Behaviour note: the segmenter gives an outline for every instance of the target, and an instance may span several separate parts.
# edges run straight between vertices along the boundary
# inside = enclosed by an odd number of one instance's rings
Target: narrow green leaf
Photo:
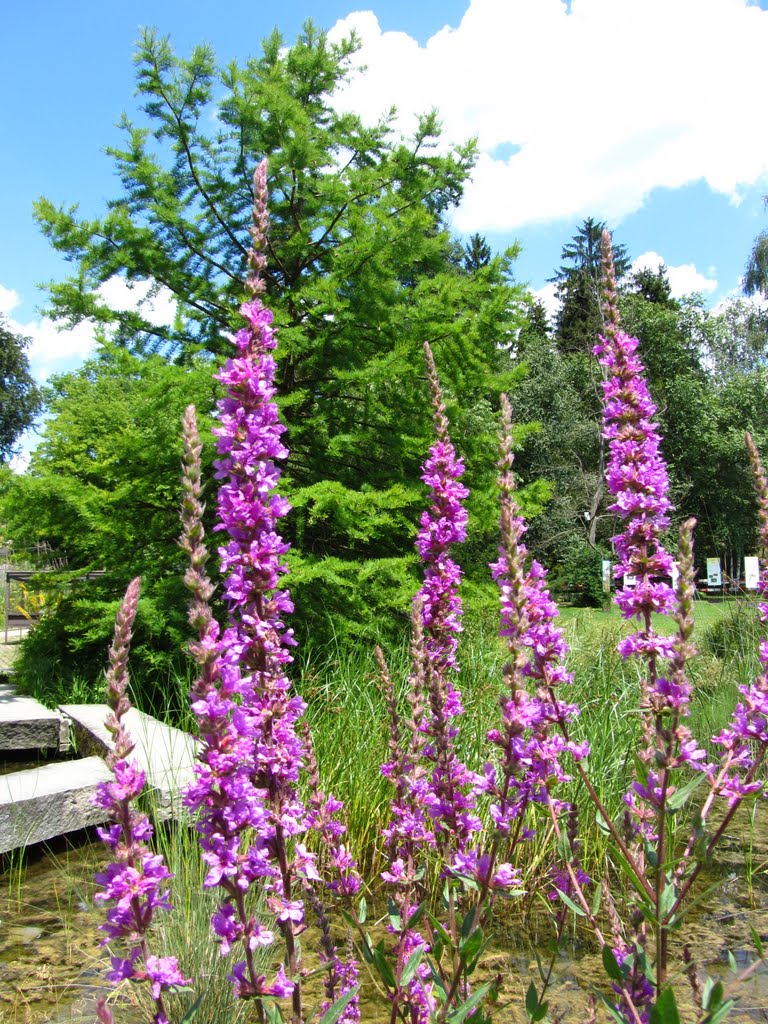
[[[415,975],[423,957],[425,951],[423,946],[419,946],[411,955],[405,965],[401,974],[400,984],[403,988],[410,983]]]
[[[602,894],[602,886],[597,883],[595,890],[590,909],[593,917],[597,917],[601,906]]]
[[[623,985],[623,974],[613,951],[607,944],[602,947],[602,961],[605,972],[609,979]]]
[[[539,1005],[538,993],[536,987],[532,981],[529,985],[526,995],[525,1003],[526,1011],[529,1017],[532,1018],[538,1009]]]
[[[428,912],[428,916],[430,923],[445,945],[450,946],[451,942],[450,935],[440,921],[435,916]]]
[[[716,1010],[722,1002],[724,992],[724,988],[721,981],[717,981],[712,984],[707,999],[705,996],[705,1008],[708,1010]]]
[[[367,916],[367,902],[364,896],[360,898],[358,906],[358,917],[360,924],[364,924],[366,920]]]
[[[423,916],[425,911],[425,903],[420,903],[407,922],[406,928],[408,929],[415,928],[418,924]]]
[[[347,1006],[360,990],[358,984],[337,999],[321,1018],[318,1024],[335,1024],[338,1020]]]
[[[385,986],[391,991],[395,991],[397,986],[395,976],[391,965],[383,949],[377,946],[373,951],[373,963],[381,978]]]
[[[484,943],[484,936],[481,928],[478,927],[474,932],[465,939],[461,939],[459,945],[459,952],[464,957],[465,961],[469,961],[475,958],[481,949]]]
[[[735,1000],[728,1000],[721,1004],[720,1007],[705,1018],[705,1024],[719,1024],[720,1021],[724,1020],[732,1008],[735,1004]]]
[[[566,830],[562,828],[557,844],[557,851],[558,855],[563,862],[570,863],[572,856],[571,844]]]
[[[471,1012],[475,1009],[485,996],[491,987],[491,983],[487,982],[481,986],[471,995],[467,1001],[462,1004],[452,1013],[447,1018],[448,1024],[461,1024]]]
[[[200,1006],[203,998],[202,992],[194,1001],[185,1013],[181,1019],[180,1024],[188,1024],[192,1021]]]
[[[693,778],[685,785],[667,797],[666,804],[667,811],[671,812],[675,812],[681,809],[688,801],[698,787],[707,776],[705,772],[697,772]]]
[[[595,820],[598,827],[601,832],[606,835],[610,835],[610,829],[606,820],[604,816],[599,809],[597,810],[595,816]]]
[[[627,1017],[623,1015],[617,1006],[611,1001],[605,997],[602,993],[598,993],[598,996],[607,1010],[610,1016],[619,1024],[630,1024]]]
[[[585,911],[575,903],[568,895],[558,888],[557,891],[560,897],[567,906],[576,914],[582,917],[586,917]]]
[[[758,956],[761,960],[764,959],[763,945],[760,937],[756,930],[753,926],[750,926],[751,933],[753,942],[755,946]]]
[[[264,1003],[264,1008],[269,1024],[283,1024],[284,1019],[280,1008],[278,1004],[271,1000],[266,1000]]]
[[[651,1009],[650,1018],[651,1024],[680,1024],[680,1018],[673,989],[667,985],[659,994],[655,1004]]]
[[[476,908],[473,907],[468,910],[461,923],[461,937],[466,938],[472,929],[476,915]]]

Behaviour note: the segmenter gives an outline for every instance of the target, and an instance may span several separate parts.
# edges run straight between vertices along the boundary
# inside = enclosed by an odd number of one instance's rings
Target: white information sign
[[[677,562],[673,562],[671,569],[671,586],[676,590],[677,588],[680,572]]]
[[[631,574],[627,574],[623,576],[624,584],[625,589],[632,589],[636,586],[637,580],[636,576]]]
[[[610,593],[611,587],[611,561],[607,559],[602,559],[602,585],[604,593]]]
[[[744,560],[745,589],[749,590],[757,590],[759,585],[759,559],[755,556],[746,556]]]
[[[709,587],[722,587],[722,578],[720,558],[706,558],[707,576],[707,582]]]

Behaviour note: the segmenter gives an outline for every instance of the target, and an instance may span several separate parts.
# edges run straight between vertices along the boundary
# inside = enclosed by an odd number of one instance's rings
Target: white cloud
[[[557,296],[556,285],[553,281],[539,289],[532,292],[534,298],[540,301],[545,308],[550,324],[552,324],[560,308],[560,302]]]
[[[116,276],[111,278],[99,287],[98,294],[107,306],[116,311],[127,311],[139,308],[143,316],[154,326],[169,326],[173,324],[176,312],[176,303],[171,292],[163,287],[159,287],[152,281],[129,283],[123,278]]]
[[[718,282],[716,278],[707,276],[698,270],[694,264],[682,264],[673,266],[666,264],[662,256],[652,250],[642,254],[632,262],[631,268],[632,272],[642,269],[658,270],[661,265],[665,265],[673,297],[678,298],[694,293],[711,294],[717,290]],[[713,268],[709,268],[709,273],[713,273]]]
[[[768,13],[744,0],[573,0],[569,14],[562,0],[471,0],[458,28],[445,27],[422,46],[403,32],[383,32],[372,11],[355,12],[336,24],[330,35],[337,39],[355,27],[363,42],[356,60],[368,69],[340,93],[337,104],[372,120],[385,113],[382,102],[397,104],[399,130],[411,132],[415,114],[438,107],[448,140],[461,141],[477,134],[481,155],[455,223],[460,230],[511,230],[533,222],[590,215],[616,222],[639,207],[654,187],[674,188],[700,179],[738,203],[744,187],[768,175],[768,150],[754,122],[754,98],[763,95],[765,54],[768,50]],[[521,147],[507,159],[495,159],[490,155],[503,144]]]
[[[9,327],[13,332],[29,338],[30,344],[26,351],[32,371],[38,380],[43,381],[53,373],[66,371],[81,363],[95,352],[97,343],[94,322],[84,321],[71,328],[64,328],[49,318],[40,318],[25,322],[9,319]],[[129,285],[123,278],[113,277],[99,287],[98,294],[107,306],[117,311],[140,309],[144,317],[155,326],[172,325],[175,316],[176,305],[172,295],[167,289],[157,287],[153,282],[147,281]],[[0,312],[9,312],[21,302],[17,292],[0,285]]]
[[[20,304],[20,298],[17,292],[0,285],[0,314],[7,315]]]

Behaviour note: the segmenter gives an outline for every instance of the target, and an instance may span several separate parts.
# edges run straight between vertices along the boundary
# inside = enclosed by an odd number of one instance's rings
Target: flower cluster
[[[106,812],[112,823],[97,831],[115,858],[94,880],[103,888],[95,894],[95,901],[110,903],[105,923],[98,927],[107,934],[102,944],[119,942],[127,946],[127,955],[112,957],[108,980],[116,984],[124,980],[149,983],[155,1007],[154,1024],[168,1024],[163,998],[166,991],[192,983],[182,975],[175,957],[158,957],[150,954],[147,936],[156,910],[171,910],[166,882],[172,877],[160,855],[153,853],[148,844],[152,836],[152,828],[146,816],[136,811],[134,805],[145,786],[145,774],[134,760],[127,760],[135,746],[122,720],[130,705],[127,692],[127,661],[141,583],[137,577],[129,585],[116,617],[114,640],[109,653],[110,666],[107,672],[107,697],[111,710],[105,724],[113,738],[113,746],[106,760],[115,775],[114,781],[99,785],[93,801]],[[105,1020],[112,1018],[104,1002],[99,1010]]]
[[[423,466],[422,479],[431,493],[430,508],[422,513],[416,545],[424,566],[424,581],[414,600],[414,607],[420,611],[424,650],[424,679],[429,707],[422,726],[426,741],[421,752],[432,767],[422,796],[433,823],[436,843],[447,859],[450,851],[461,851],[471,834],[480,830],[480,821],[474,810],[474,777],[456,755],[453,741],[457,731],[456,720],[464,712],[460,692],[451,677],[457,669],[455,653],[461,628],[461,599],[457,594],[462,572],[449,554],[453,546],[466,540],[467,512],[462,502],[470,492],[460,481],[465,469],[449,437],[446,410],[431,349],[425,342],[424,348],[436,439]]]
[[[743,699],[735,708],[731,722],[713,740],[723,747],[729,770],[721,773],[717,781],[717,793],[735,804],[744,796],[762,790],[762,784],[755,777],[768,752],[768,641],[764,639],[760,642],[759,655],[761,670],[753,683],[738,687]],[[761,547],[764,553],[768,548],[768,481],[757,449],[751,437],[747,432],[746,439],[759,511]],[[763,625],[768,624],[768,604],[765,600],[768,583],[765,561],[761,563],[760,588],[763,599],[758,606],[759,619]]]
[[[266,165],[263,161],[255,173],[252,274],[247,283],[254,297],[240,306],[245,325],[231,339],[237,351],[217,376],[227,392],[219,404],[218,455],[214,474],[219,481],[217,530],[226,532],[228,540],[219,550],[229,622],[220,637],[206,605],[211,590],[204,576],[199,502],[193,484],[198,471],[186,472],[184,546],[192,559],[187,581],[194,597],[190,617],[200,637],[191,648],[202,670],[192,695],[203,744],[195,779],[185,796],[188,808],[199,811],[197,826],[208,871],[204,885],[221,887],[226,895],[211,921],[224,953],[240,941],[246,958],[235,965],[232,975],[236,996],[292,998],[294,1019],[302,1017],[296,937],[306,928],[302,889],[320,880],[315,860],[301,838],[312,827],[325,839],[339,839],[332,818],[340,803],[318,796],[309,810],[298,795],[298,782],[307,754],[296,727],[306,704],[292,692],[286,672],[294,636],[284,620],[293,608],[288,592],[279,588],[288,546],[278,533],[278,524],[291,507],[276,491],[280,473],[277,462],[287,456],[276,404],[273,316],[259,298],[266,231]],[[245,894],[257,882],[286,945],[288,974],[281,967],[271,982],[257,971],[253,951],[274,941],[274,934],[246,907]],[[354,863],[341,846],[332,860],[339,873],[335,889],[351,895],[359,885]],[[354,983],[355,965],[331,961],[342,995]],[[354,1001],[343,1016],[346,1021],[357,1020]]]
[[[642,363],[637,355],[638,341],[620,330],[616,302],[616,286],[610,235],[603,232],[603,271],[605,331],[594,351],[609,374],[604,383],[603,435],[609,441],[610,456],[606,477],[608,488],[615,498],[609,508],[624,521],[624,532],[612,538],[619,560],[614,572],[625,581],[615,598],[624,618],[640,620],[641,628],[624,639],[618,647],[623,657],[640,657],[647,666],[642,682],[643,746],[639,756],[648,766],[626,796],[626,803],[646,838],[656,839],[657,826],[663,828],[663,803],[673,791],[664,772],[685,765],[697,769],[705,768],[704,755],[680,720],[688,715],[691,690],[684,666],[694,652],[689,640],[692,627],[693,574],[692,521],[686,524],[681,534],[680,571],[681,584],[678,596],[666,579],[673,575],[674,561],[661,539],[670,524],[669,482],[655,419],[656,408],[649,394]],[[678,627],[677,635],[660,635],[653,627],[652,614],[675,615]],[[669,660],[670,668],[666,675],[661,673],[661,660]]]
[[[572,675],[565,670],[564,659],[568,649],[561,629],[553,624],[559,612],[548,591],[545,570],[534,560],[526,571],[527,550],[522,538],[527,530],[514,498],[511,408],[506,396],[502,396],[502,441],[499,482],[501,505],[501,536],[500,557],[490,568],[500,590],[501,620],[500,635],[506,639],[511,658],[504,670],[510,693],[501,699],[501,727],[488,731],[488,740],[500,749],[500,765],[486,765],[483,789],[492,796],[491,815],[497,830],[504,837],[518,830],[526,809],[531,802],[551,802],[550,783],[566,780],[559,758],[566,749],[578,760],[587,754],[587,746],[569,740],[567,726],[578,712],[575,706],[561,702],[555,691],[559,685],[572,683]],[[532,682],[535,692],[529,692],[527,682]],[[556,803],[559,810],[565,811],[567,806]]]

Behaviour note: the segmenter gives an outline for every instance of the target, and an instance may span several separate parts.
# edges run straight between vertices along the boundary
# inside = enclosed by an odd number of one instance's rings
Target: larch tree
[[[293,544],[291,590],[317,637],[323,613],[335,613],[334,632],[360,633],[403,613],[415,584],[412,541],[422,500],[419,464],[432,436],[422,352],[426,340],[434,352],[461,452],[468,460],[478,566],[495,547],[496,513],[492,499],[498,397],[515,380],[508,353],[522,320],[526,292],[512,277],[516,249],[459,263],[447,218],[460,201],[475,160],[475,143],[445,146],[436,112],[426,112],[407,140],[394,131],[394,110],[386,109],[374,125],[338,108],[336,91],[350,78],[356,37],[335,44],[309,22],[290,48],[276,32],[264,42],[262,55],[220,68],[210,47],[198,46],[187,59],[176,56],[168,39],[145,31],[136,55],[140,113],[122,119],[124,144],[109,150],[119,176],[120,190],[96,220],[42,198],[35,211],[49,241],[75,266],[71,278],[50,285],[49,315],[71,323],[92,319],[119,345],[138,355],[160,354],[181,366],[201,357],[219,361],[230,348],[223,335],[236,323],[248,251],[252,173],[263,157],[268,159],[269,221],[264,281],[278,331],[278,399],[291,455],[283,481],[294,510],[286,529]],[[174,324],[160,327],[139,310],[110,309],[98,287],[115,276],[169,292],[177,306]]]

